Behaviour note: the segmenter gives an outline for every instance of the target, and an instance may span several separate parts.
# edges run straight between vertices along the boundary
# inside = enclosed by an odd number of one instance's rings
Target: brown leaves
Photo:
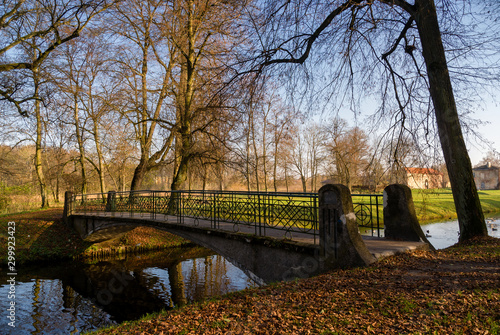
[[[354,334],[435,333],[496,334],[500,328],[500,258],[496,256],[500,250],[500,240],[496,239],[438,252],[418,252],[388,258],[368,268],[335,271],[313,278],[287,283],[282,283],[231,294],[217,300],[188,306],[182,309],[161,315],[157,318],[140,322],[130,329],[122,327],[109,331],[114,334],[235,334],[302,334],[335,333]]]

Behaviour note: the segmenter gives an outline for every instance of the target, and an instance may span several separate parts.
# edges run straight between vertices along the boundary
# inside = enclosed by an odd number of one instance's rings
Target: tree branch
[[[401,41],[406,35],[407,32],[412,25],[414,20],[413,16],[411,17],[410,17],[406,24],[390,50],[383,54],[382,55],[382,59],[385,60],[386,60],[387,57],[394,52]]]
[[[306,39],[307,42],[306,49],[303,54],[298,58],[294,58],[292,55],[291,58],[280,59],[276,59],[268,60],[261,64],[262,66],[266,66],[274,64],[285,63],[291,63],[302,64],[308,57],[313,44],[320,35],[331,23],[333,19],[349,8],[354,4],[359,4],[362,0],[357,0],[353,1],[349,0],[331,12],[318,28],[314,32],[311,36]],[[267,58],[271,57],[267,54],[263,56]],[[274,54],[277,50],[273,50]]]

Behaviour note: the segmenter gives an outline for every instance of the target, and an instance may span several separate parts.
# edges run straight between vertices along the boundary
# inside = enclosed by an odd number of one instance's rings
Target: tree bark
[[[40,101],[38,97],[39,86],[38,71],[34,69],[33,73],[34,77],[34,95],[36,99],[35,102],[36,131],[35,156],[35,167],[36,173],[40,188],[41,202],[41,208],[49,207],[48,193],[47,189],[46,180],[43,172],[42,159],[42,129],[43,125],[41,113]]]
[[[99,180],[101,193],[103,194],[103,202],[105,199],[104,193],[106,192],[105,188],[104,169],[104,158],[102,152],[99,133],[99,129],[98,125],[97,118],[93,118],[94,130],[94,141],[95,143],[96,151],[98,158],[98,171],[97,169]]]
[[[132,191],[136,191],[141,189],[142,183],[144,177],[147,171],[148,165],[147,163],[148,159],[147,157],[141,157],[141,159],[138,165],[136,166],[132,180],[130,190]]]
[[[74,97],[74,111],[75,131],[79,153],[79,161],[81,169],[82,178],[81,185],[81,194],[85,194],[87,190],[86,184],[87,185],[86,175],[85,162],[85,152],[83,144],[83,131],[80,130],[79,119],[79,113],[78,100],[77,93],[75,93]]]
[[[435,111],[440,141],[449,175],[460,228],[460,241],[468,240],[476,236],[487,236],[487,230],[473,175],[471,163],[463,137],[449,73],[437,18],[435,5],[433,0],[417,0],[415,4],[415,12],[414,16],[422,44],[423,55],[427,69],[431,96]]]
[[[190,123],[186,122],[184,126],[180,129],[179,138],[181,142],[180,149],[180,160],[178,165],[177,172],[174,177],[171,186],[171,190],[182,190],[183,185],[187,178],[189,164],[191,160],[190,151],[191,151],[192,137]]]

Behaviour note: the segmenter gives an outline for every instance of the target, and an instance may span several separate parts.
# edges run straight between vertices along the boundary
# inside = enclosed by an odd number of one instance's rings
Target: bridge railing
[[[74,196],[73,205],[73,212],[87,214],[102,212],[108,212],[110,216],[147,217],[153,220],[175,221],[180,224],[185,224],[189,218],[191,224],[198,225],[201,220],[210,221],[210,228],[219,229],[222,223],[231,223],[233,231],[239,231],[241,226],[251,227],[255,235],[266,236],[269,231],[283,231],[283,237],[290,238],[297,233],[312,235],[316,244],[318,241],[318,193],[257,192],[219,191],[129,191],[127,192],[110,192],[103,198],[103,194],[86,194]],[[382,219],[382,204],[381,195],[353,194],[353,206],[361,233],[380,237],[383,225]]]
[[[368,235],[380,237],[383,237],[384,232],[383,215],[383,194],[351,194],[353,205],[353,209],[356,215],[358,226],[362,235]]]

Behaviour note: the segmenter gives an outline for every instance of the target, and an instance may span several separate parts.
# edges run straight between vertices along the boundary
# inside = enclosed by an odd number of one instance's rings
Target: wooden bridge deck
[[[225,222],[217,222],[214,229],[214,223],[209,220],[172,216],[161,214],[118,212],[80,212],[82,213],[71,213],[77,216],[96,216],[104,218],[108,217],[112,218],[137,219],[139,226],[141,220],[149,225],[178,224],[204,229],[215,230],[219,230],[231,233],[241,233],[245,234],[269,237],[280,240],[286,239],[290,241],[312,245],[319,245],[319,235],[316,230],[316,236],[297,231],[292,231],[287,234],[285,230],[279,229],[274,229],[268,226],[264,227],[259,231],[259,227],[254,225]],[[427,244],[423,242],[419,242],[399,241],[363,235],[362,237],[368,249],[373,256],[378,259],[401,253],[415,250],[428,248]],[[112,238],[121,232],[132,229],[125,226],[123,227],[114,227],[104,231],[97,232],[93,234],[95,239],[108,239]]]

